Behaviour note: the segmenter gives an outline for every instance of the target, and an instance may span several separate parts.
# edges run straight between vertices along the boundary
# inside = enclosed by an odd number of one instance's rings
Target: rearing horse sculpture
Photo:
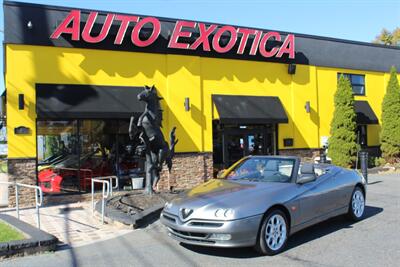
[[[131,119],[129,129],[129,133],[132,139],[136,132],[141,131],[140,138],[145,145],[146,157],[146,192],[150,194],[154,191],[160,178],[160,172],[165,161],[170,172],[171,172],[172,164],[172,159],[174,155],[175,146],[178,141],[175,136],[176,127],[173,128],[170,133],[170,146],[165,140],[161,131],[162,123],[162,112],[159,101],[163,98],[158,97],[157,92],[155,87],[145,86],[144,90],[137,96],[139,101],[143,101],[146,103],[145,110],[138,119],[137,128],[134,124],[134,119],[132,116]]]

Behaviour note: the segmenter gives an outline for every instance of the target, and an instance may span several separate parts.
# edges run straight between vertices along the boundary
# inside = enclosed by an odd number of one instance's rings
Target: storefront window
[[[91,189],[91,179],[95,177],[102,177],[114,175],[119,176],[121,186],[130,181],[129,177],[143,172],[143,166],[140,167],[140,159],[135,156],[133,146],[130,141],[128,132],[129,124],[129,120],[77,120],[73,121],[39,121],[38,124],[37,142],[38,146],[38,181],[44,193],[86,192]]]
[[[48,193],[75,192],[80,190],[79,179],[79,158],[77,121],[39,121],[37,128],[38,175],[38,183],[41,187],[44,193]]]

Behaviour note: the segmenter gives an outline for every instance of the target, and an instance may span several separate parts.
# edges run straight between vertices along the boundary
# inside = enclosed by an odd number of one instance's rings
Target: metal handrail
[[[104,180],[109,180],[111,186],[110,188],[110,195],[113,196],[113,189],[118,189],[119,185],[119,178],[116,176],[102,176],[98,177],[95,177],[91,179]],[[112,180],[115,180],[115,186],[112,186],[113,185]]]
[[[32,189],[35,189],[35,204],[37,219],[37,226],[39,230],[40,228],[40,213],[39,209],[43,202],[43,194],[42,189],[38,186],[31,185],[18,183],[14,182],[8,182],[0,181],[0,184],[5,184],[11,186],[15,186],[15,194],[16,208],[17,218],[20,219],[19,206],[19,187],[24,187]]]
[[[94,202],[94,184],[97,183],[102,183],[102,224],[104,224],[104,218],[105,200],[109,197],[110,193],[110,181],[102,179],[97,179],[93,178],[91,181],[91,188],[92,206],[92,214],[94,214],[95,205]]]

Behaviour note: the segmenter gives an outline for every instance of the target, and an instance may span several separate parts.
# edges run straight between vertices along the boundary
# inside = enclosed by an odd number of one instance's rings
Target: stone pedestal
[[[212,178],[213,172],[213,164],[212,153],[177,153],[173,159],[173,166],[170,175],[166,167],[162,170],[160,181],[158,185],[159,190],[164,191],[168,190],[172,187],[175,189],[184,189],[191,188],[208,180]]]
[[[8,159],[8,178],[9,182],[14,182],[31,185],[37,185],[36,172],[36,159]],[[27,188],[19,188],[19,203],[20,207],[28,207],[35,206],[35,190]],[[9,187],[9,192],[8,203],[9,207],[15,207],[15,187]]]

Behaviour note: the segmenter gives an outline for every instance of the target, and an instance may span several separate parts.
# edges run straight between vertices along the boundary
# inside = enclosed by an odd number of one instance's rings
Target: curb
[[[14,217],[8,215],[0,214],[0,219],[18,230],[24,233],[29,238],[22,240],[18,240],[0,243],[0,259],[9,258],[9,257],[30,255],[50,251],[55,251],[58,239],[54,236],[36,228]]]
[[[368,174],[380,174],[399,173],[400,171],[400,169],[395,167],[376,167],[368,169]]]

